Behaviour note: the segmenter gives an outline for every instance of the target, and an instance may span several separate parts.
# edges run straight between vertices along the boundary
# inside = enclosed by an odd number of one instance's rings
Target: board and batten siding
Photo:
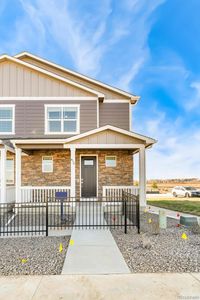
[[[74,101],[66,100],[58,100],[54,101],[43,100],[35,101],[26,100],[6,101],[0,101],[0,104],[15,104],[15,136],[10,135],[8,136],[4,135],[0,138],[13,138],[11,137],[20,138],[53,138],[60,137],[58,138],[66,137],[64,138],[70,137],[66,134],[52,135],[49,134],[45,135],[45,104],[69,104],[73,105],[76,104],[80,104],[80,133],[81,133],[97,128],[97,100],[72,100]]]
[[[86,78],[82,78],[71,73],[66,70],[66,71],[60,69],[48,64],[37,60],[30,57],[25,56],[21,58],[19,58],[23,61],[27,62],[36,66],[54,73],[61,76],[88,87],[93,89],[104,94],[105,95],[105,99],[129,99],[129,97],[116,92],[112,90],[107,87],[104,87],[99,84],[98,85],[98,81],[95,83],[88,80]]]
[[[0,62],[0,97],[36,97],[54,97],[71,96],[73,97],[78,96],[82,97],[95,96],[95,95],[78,87],[72,85],[61,81],[52,77],[26,67],[13,62],[8,61]]]
[[[122,129],[129,130],[129,103],[100,103],[99,107],[99,111],[100,117],[99,116],[100,122],[100,128],[101,126],[110,125],[115,126]]]

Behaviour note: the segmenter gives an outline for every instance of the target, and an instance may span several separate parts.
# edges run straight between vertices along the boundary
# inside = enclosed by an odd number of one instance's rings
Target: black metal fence
[[[49,236],[50,231],[76,228],[80,229],[89,228],[97,229],[102,228],[106,229],[123,228],[125,233],[127,233],[127,229],[136,226],[140,231],[139,206],[139,197],[124,192],[122,197],[113,199],[95,198],[82,199],[74,198],[61,199],[49,198],[47,203],[32,203],[0,204],[0,236],[9,236],[44,235]]]

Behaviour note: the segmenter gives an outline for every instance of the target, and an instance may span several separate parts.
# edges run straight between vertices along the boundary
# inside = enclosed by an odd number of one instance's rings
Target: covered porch
[[[65,191],[70,198],[79,199],[91,198],[103,199],[120,196],[124,190],[140,197],[140,206],[146,206],[146,171],[145,156],[146,148],[152,145],[155,141],[146,137],[110,126],[105,126],[67,139],[55,139],[49,140],[45,139],[37,140],[13,140],[12,143],[15,154],[15,192],[13,198],[13,202],[46,202],[50,198],[55,196],[55,192],[60,191]],[[6,190],[5,177],[5,165],[6,157],[4,148],[1,148],[1,188],[1,203],[8,201],[5,191]],[[133,186],[134,172],[134,154],[139,153],[139,186]],[[50,172],[45,172],[43,162],[44,157],[46,160],[46,167]],[[50,160],[52,156],[53,166],[51,171]]]

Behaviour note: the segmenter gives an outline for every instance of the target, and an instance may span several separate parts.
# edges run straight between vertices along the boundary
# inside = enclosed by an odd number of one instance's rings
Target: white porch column
[[[139,184],[140,190],[139,194],[140,198],[140,205],[141,207],[145,207],[146,205],[146,169],[145,152],[145,146],[142,146],[139,151]]]
[[[1,195],[0,200],[1,198],[1,203],[6,203],[6,152],[7,152],[6,148],[1,148],[3,149],[0,149],[1,158],[0,162],[0,166],[1,172],[0,171],[1,187]]]
[[[71,197],[75,197],[76,195],[76,181],[75,174],[76,160],[76,156],[75,158],[76,151],[75,146],[71,146],[70,148],[71,156]]]
[[[16,193],[16,202],[21,202],[21,158],[22,150],[20,148],[16,148],[15,150],[16,160],[15,173],[15,177]]]

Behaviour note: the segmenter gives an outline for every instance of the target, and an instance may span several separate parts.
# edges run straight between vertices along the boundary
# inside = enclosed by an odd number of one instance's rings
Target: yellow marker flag
[[[152,219],[150,218],[148,221],[148,223],[152,223]]]
[[[27,262],[27,259],[21,259],[22,264],[23,264]]]
[[[60,243],[59,248],[59,249],[60,254],[63,250],[63,246],[62,243]]]
[[[182,239],[187,240],[188,238],[186,234],[187,233],[183,233],[181,237]]]
[[[71,238],[69,244],[72,245],[74,245],[74,240],[71,240]]]

